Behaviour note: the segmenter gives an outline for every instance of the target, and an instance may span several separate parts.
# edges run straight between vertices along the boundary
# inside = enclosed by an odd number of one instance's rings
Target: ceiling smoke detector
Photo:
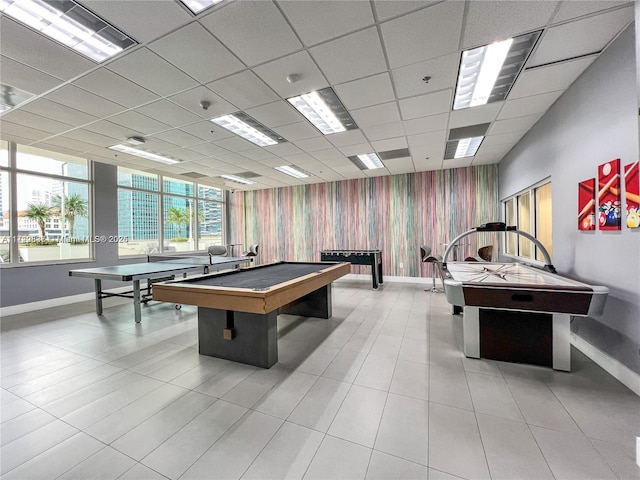
[[[130,145],[141,145],[145,143],[145,139],[143,137],[137,136],[133,136],[126,139],[126,143]]]

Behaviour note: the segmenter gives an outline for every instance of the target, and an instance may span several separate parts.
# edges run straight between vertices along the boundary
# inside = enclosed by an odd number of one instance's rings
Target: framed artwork
[[[626,212],[626,223],[628,228],[640,228],[640,186],[639,163],[638,161],[625,165],[624,170],[625,190]]]
[[[595,201],[596,193],[595,185],[596,179],[592,178],[578,183],[578,230],[595,230],[596,225],[595,214]]]
[[[621,230],[621,224],[620,164],[620,159],[615,159],[598,166],[598,193],[597,197],[598,207],[598,222],[600,230]]]

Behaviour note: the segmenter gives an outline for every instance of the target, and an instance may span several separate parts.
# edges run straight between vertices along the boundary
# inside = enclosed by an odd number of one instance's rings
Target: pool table
[[[350,263],[308,262],[278,262],[244,269],[158,283],[153,287],[153,299],[180,304],[198,305],[198,328],[199,350],[201,354],[253,365],[268,369],[278,361],[278,349],[277,314],[282,313],[323,318],[330,318],[332,314],[331,283],[350,272]]]
[[[602,314],[608,293],[608,288],[601,286],[593,286],[527,265],[516,263],[480,262],[448,262],[443,268],[445,293],[449,304],[463,306],[463,328],[464,352],[467,357],[478,358],[482,357],[505,361],[543,365],[570,372],[570,316],[597,316]]]

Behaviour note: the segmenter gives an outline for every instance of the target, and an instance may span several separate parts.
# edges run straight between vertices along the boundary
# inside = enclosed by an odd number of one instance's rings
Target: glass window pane
[[[0,166],[8,167],[8,142],[4,141],[0,141]]]
[[[82,179],[88,179],[88,164],[87,160],[59,153],[47,151],[32,147],[17,145],[16,166],[18,169]]]
[[[1,215],[0,220],[0,263],[5,263],[10,261],[10,245],[9,212],[9,173],[6,171],[0,171],[0,211]]]
[[[180,180],[167,178],[165,177],[163,180],[163,192],[166,193],[182,195],[191,197],[194,196],[194,187],[193,183]]]
[[[218,245],[223,244],[222,226],[223,210],[223,204],[214,202],[199,200],[198,203],[198,250],[206,250],[211,245]]]
[[[552,230],[552,213],[551,190],[551,182],[539,187],[535,190],[536,212],[536,237],[544,246],[553,259]],[[542,261],[545,259],[539,250],[536,254],[536,259]]]
[[[211,200],[216,200],[223,201],[222,189],[200,185],[198,185],[198,197],[201,198]]]
[[[17,197],[18,225],[17,232],[21,261],[30,262],[90,257],[89,228],[89,184],[23,174],[17,174]]]
[[[194,201],[190,199],[165,195],[163,197],[164,231],[163,229],[165,251],[195,251],[192,226],[194,222]]]
[[[153,174],[125,168],[121,167],[118,167],[118,185],[139,189],[158,191],[159,187],[158,176]]]
[[[528,192],[522,194],[517,197],[518,209],[518,230],[532,234],[531,227],[531,220],[532,216],[531,207],[530,193]],[[519,256],[526,258],[532,258],[533,247],[533,243],[523,236],[519,236],[518,242],[519,252]]]
[[[516,219],[515,208],[515,199],[511,198],[505,202],[505,223],[509,226],[513,226],[517,225]],[[506,243],[505,250],[507,254],[517,255],[517,251],[516,244],[518,235],[514,233],[506,233]]]
[[[159,207],[159,195],[149,192],[124,189],[118,189],[118,236],[126,238],[128,242],[118,242],[119,255],[134,255],[158,253],[159,249],[159,233],[158,229]]]

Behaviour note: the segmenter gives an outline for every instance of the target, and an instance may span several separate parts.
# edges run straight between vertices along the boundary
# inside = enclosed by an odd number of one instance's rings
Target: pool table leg
[[[95,280],[94,278],[95,296],[96,308],[96,312],[98,315],[102,315],[103,311],[103,307],[102,300],[103,297],[101,283],[101,279],[96,278]]]
[[[464,350],[465,357],[480,358],[480,332],[479,311],[479,307],[465,306],[463,310],[463,328]]]
[[[141,299],[140,284],[140,280],[133,280],[133,295],[134,311],[134,315],[135,323],[141,323]]]
[[[553,352],[552,356],[553,360],[553,370],[571,371],[570,342],[570,315],[566,314],[554,313],[552,317],[552,328],[553,334],[552,346]]]

